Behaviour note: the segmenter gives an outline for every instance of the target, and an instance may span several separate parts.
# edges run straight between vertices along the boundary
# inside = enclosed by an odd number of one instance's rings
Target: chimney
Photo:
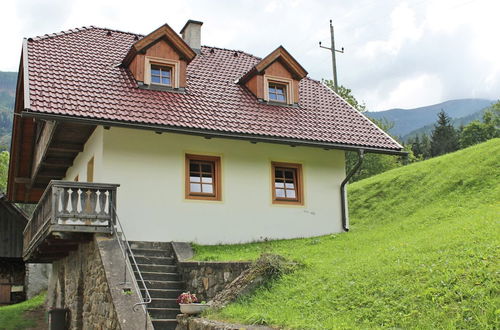
[[[192,20],[188,20],[180,32],[184,41],[198,54],[201,52],[201,27],[204,22]]]

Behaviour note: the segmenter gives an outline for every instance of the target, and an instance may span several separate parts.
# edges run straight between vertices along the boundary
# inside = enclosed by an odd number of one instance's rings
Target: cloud
[[[178,32],[188,18],[203,21],[202,44],[242,50],[260,56],[265,56],[279,45],[284,45],[309,72],[309,76],[316,79],[332,77],[330,52],[318,47],[318,40],[329,46],[329,20],[333,19],[336,34],[335,39],[337,48],[345,46],[346,52],[337,56],[339,82],[354,90],[355,97],[365,101],[370,110],[381,110],[387,107],[407,107],[465,97],[500,98],[500,43],[496,42],[500,24],[496,16],[500,9],[500,0],[391,0],[379,1],[367,0],[345,1],[315,0],[220,0],[216,1],[190,0],[181,1],[163,0],[148,1],[146,6],[137,6],[137,0],[20,0],[2,2],[0,10],[0,27],[4,44],[8,45],[0,55],[0,70],[18,70],[22,37],[41,35],[86,25],[93,25],[146,34],[166,22]]]

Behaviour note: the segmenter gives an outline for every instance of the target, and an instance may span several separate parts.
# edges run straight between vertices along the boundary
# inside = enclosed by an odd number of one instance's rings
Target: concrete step
[[[152,322],[155,330],[172,330],[176,329],[177,325],[177,320],[175,319],[152,319]]]
[[[172,251],[172,246],[170,242],[159,242],[139,241],[129,241],[129,243],[132,249],[136,248],[143,249],[150,249],[168,251]]]
[[[182,290],[186,287],[183,281],[166,281],[148,280],[144,280],[145,284],[148,289],[178,289]],[[144,288],[141,281],[137,281],[138,284],[140,288]]]
[[[179,308],[179,304],[177,303],[176,298],[152,298],[152,300],[148,305],[147,303],[148,308]]]
[[[176,272],[150,272],[142,271],[141,269],[141,274],[144,280],[148,280],[169,281],[180,281],[181,279],[181,275]],[[138,278],[138,273],[134,272],[137,280]]]
[[[177,289],[150,289],[148,288],[149,293],[152,298],[174,298],[176,299],[179,295],[183,293],[183,290]],[[144,289],[140,289],[143,296],[145,295],[145,291]]]
[[[172,265],[176,263],[176,262],[175,258],[171,257],[164,257],[150,256],[136,255],[134,254],[135,259],[138,264],[146,264],[167,265]]]
[[[139,269],[141,273],[146,272],[155,272],[172,273],[176,273],[177,271],[177,266],[175,265],[163,265],[143,264],[138,264]]]
[[[148,306],[148,314],[149,312],[151,318],[154,319],[175,319],[178,313],[179,315],[180,313],[180,309],[178,308],[149,308]]]
[[[133,252],[135,257],[140,256],[145,256],[168,257],[172,257],[172,252],[168,250],[149,249],[145,248],[132,248],[132,252]]]

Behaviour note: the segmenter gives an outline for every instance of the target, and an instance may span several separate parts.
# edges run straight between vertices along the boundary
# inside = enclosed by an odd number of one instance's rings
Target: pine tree
[[[438,119],[436,124],[434,126],[431,137],[431,156],[433,157],[441,155],[458,150],[459,148],[459,140],[457,132],[453,126],[452,126],[450,117],[442,110],[438,115]]]

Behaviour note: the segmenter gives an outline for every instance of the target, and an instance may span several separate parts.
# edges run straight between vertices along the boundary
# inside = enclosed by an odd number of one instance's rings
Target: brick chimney
[[[199,54],[201,50],[201,27],[204,22],[192,20],[188,20],[180,32],[184,41],[197,53]]]

